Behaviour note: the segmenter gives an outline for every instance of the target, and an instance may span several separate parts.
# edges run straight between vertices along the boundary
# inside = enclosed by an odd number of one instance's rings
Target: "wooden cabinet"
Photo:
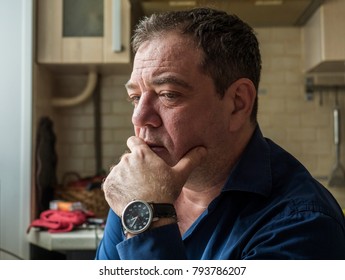
[[[345,72],[345,30],[345,0],[329,0],[324,3],[315,13],[306,24],[303,29],[304,50],[305,60],[304,70],[307,72]]]
[[[131,57],[130,41],[131,33],[131,9],[129,0],[93,0],[88,2],[98,4],[99,13],[92,11],[91,15],[86,18],[85,24],[81,23],[81,29],[86,25],[95,26],[94,22],[90,22],[90,20],[101,20],[100,27],[100,34],[82,35],[73,36],[66,31],[66,16],[73,20],[73,12],[79,17],[82,14],[76,5],[72,12],[66,14],[67,2],[64,8],[64,0],[37,0],[37,62],[44,64],[93,64],[130,63]],[[84,11],[84,5],[87,1],[73,1],[68,2],[73,3],[79,2]]]

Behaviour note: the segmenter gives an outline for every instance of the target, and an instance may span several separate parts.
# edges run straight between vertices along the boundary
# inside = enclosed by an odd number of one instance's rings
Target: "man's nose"
[[[144,94],[142,94],[137,105],[135,106],[132,117],[132,122],[135,127],[144,127],[146,126],[159,127],[162,123],[161,117],[160,117],[157,106],[158,106],[155,96],[151,96]]]

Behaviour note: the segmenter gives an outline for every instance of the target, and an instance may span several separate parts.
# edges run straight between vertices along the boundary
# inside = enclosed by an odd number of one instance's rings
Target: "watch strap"
[[[150,203],[151,207],[152,205],[153,212],[153,216],[159,218],[163,218],[176,217],[176,212],[173,204],[165,203]]]

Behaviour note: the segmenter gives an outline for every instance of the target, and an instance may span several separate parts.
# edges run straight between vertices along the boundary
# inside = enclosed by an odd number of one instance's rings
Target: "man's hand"
[[[172,167],[166,164],[165,161],[155,154],[142,139],[133,136],[128,139],[127,144],[131,152],[123,155],[119,163],[113,167],[103,184],[103,188],[107,202],[117,215],[121,215],[124,208],[129,202],[135,199],[140,199],[146,201],[161,203],[174,203],[191,173],[200,163],[203,158],[206,154],[206,149],[203,147],[196,147],[189,151],[176,165]]]

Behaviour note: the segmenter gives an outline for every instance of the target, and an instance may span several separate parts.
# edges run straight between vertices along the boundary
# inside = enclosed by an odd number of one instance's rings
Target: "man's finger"
[[[143,146],[147,147],[147,145],[144,140],[141,139],[141,138],[134,136],[132,136],[128,138],[127,143],[128,148],[129,148],[132,152],[134,148],[140,145],[145,145]]]

